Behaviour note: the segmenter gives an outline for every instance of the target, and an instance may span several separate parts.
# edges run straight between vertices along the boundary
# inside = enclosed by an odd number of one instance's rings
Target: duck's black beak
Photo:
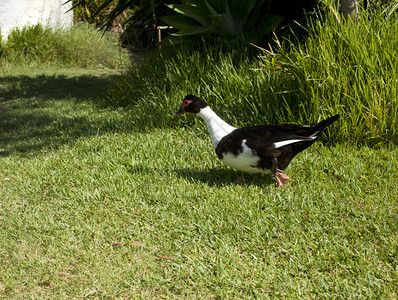
[[[185,111],[181,108],[176,112],[171,115],[173,116],[177,116],[177,115],[185,113]]]

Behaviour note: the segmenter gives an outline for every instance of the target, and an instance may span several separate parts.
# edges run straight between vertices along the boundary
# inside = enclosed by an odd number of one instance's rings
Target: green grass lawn
[[[328,147],[318,143],[297,156],[286,171],[292,179],[286,187],[278,189],[271,175],[258,178],[245,174],[249,184],[234,184],[234,179],[241,174],[222,165],[216,158],[204,125],[200,122],[192,123],[192,127],[158,126],[152,129],[136,124],[145,120],[135,108],[105,107],[100,100],[120,74],[112,70],[47,69],[9,69],[1,73],[0,85],[0,297],[9,298],[180,298],[398,298],[398,147],[390,145],[377,148],[355,147],[347,143]]]

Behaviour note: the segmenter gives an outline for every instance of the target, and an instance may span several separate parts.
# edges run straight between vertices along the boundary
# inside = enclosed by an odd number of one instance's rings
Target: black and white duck
[[[310,126],[304,125],[289,124],[277,125],[262,125],[240,128],[236,128],[230,125],[220,118],[209,106],[205,101],[194,95],[187,95],[184,99],[178,111],[173,114],[173,116],[185,113],[190,113],[198,115],[205,121],[216,153],[220,160],[227,165],[238,170],[250,173],[262,173],[271,172],[276,179],[279,187],[285,185],[290,178],[283,172],[291,161],[297,154],[313,144],[319,137],[323,130],[341,117],[336,115]]]

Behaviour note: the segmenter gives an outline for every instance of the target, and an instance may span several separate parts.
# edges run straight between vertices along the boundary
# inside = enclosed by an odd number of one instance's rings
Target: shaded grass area
[[[84,70],[26,71],[2,75],[0,100],[0,129],[0,296],[5,297],[73,297],[113,298],[117,297],[188,298],[300,298],[320,297],[325,298],[397,298],[398,233],[398,148],[392,145],[378,148],[356,147],[344,143],[326,147],[319,142],[299,155],[286,170],[292,179],[286,188],[277,189],[272,176],[265,175],[260,178],[244,175],[251,183],[237,185],[232,182],[241,174],[224,166],[217,160],[202,122],[189,125],[191,118],[184,120],[189,127],[158,126],[154,127],[139,125],[145,119],[137,113],[140,108],[113,108],[97,105],[105,90],[120,75],[112,71]],[[169,116],[164,116],[170,124],[175,121]]]
[[[0,156],[7,156],[15,152],[19,153],[34,154],[39,150],[54,148],[83,136],[94,135],[100,130],[107,131],[112,130],[109,123],[101,118],[101,114],[94,118],[96,103],[101,102],[101,94],[112,85],[116,78],[120,77],[120,72],[102,69],[84,71],[80,69],[53,69],[48,67],[29,71],[27,74],[25,69],[15,70],[11,72],[1,74],[0,99]]]

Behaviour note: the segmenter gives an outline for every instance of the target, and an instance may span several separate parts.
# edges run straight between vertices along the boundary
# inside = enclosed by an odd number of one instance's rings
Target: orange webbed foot
[[[282,187],[280,186],[285,186],[287,181],[291,179],[284,173],[278,170],[275,174],[274,176],[276,179],[278,183],[278,188]]]

